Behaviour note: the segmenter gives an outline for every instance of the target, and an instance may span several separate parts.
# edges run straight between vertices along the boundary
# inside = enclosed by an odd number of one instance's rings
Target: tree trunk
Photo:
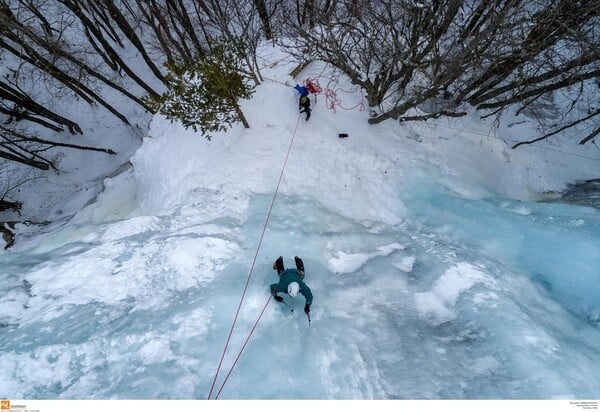
[[[22,206],[22,202],[13,202],[2,199],[0,199],[0,211],[12,210],[15,212],[20,213],[21,208]]]
[[[196,34],[195,29],[190,19],[189,14],[182,0],[178,0],[180,21],[186,32],[187,32],[196,51],[196,55],[200,56],[204,55],[204,51],[202,47]]]
[[[235,99],[231,99],[230,103],[234,109],[238,117],[238,118],[246,129],[250,128],[250,126],[238,103]]]
[[[252,0],[258,12],[262,25],[265,35],[266,40],[273,40],[273,35],[271,27],[269,14],[264,0]]]
[[[69,8],[72,12],[76,14],[80,20],[98,40],[110,58],[118,63],[119,67],[123,69],[132,80],[133,80],[141,87],[152,97],[158,98],[158,93],[152,89],[149,85],[133,72],[129,66],[123,61],[119,55],[106,40],[98,29],[93,23],[82,11],[77,0],[58,0]]]
[[[171,58],[179,57],[179,59],[189,62],[189,57],[184,47],[172,36],[171,29],[165,18],[166,10],[162,10],[155,0],[145,0],[144,2],[145,6],[140,4],[143,0],[138,0],[139,7],[148,7],[148,14],[158,22],[158,25],[155,32],[157,36],[163,38],[161,42],[167,50],[170,50]],[[173,55],[173,51],[176,51],[177,56]]]
[[[0,151],[0,158],[2,158],[19,163],[32,167],[43,170],[47,170],[50,168],[50,164],[44,162],[38,161],[21,156],[14,155],[8,152]]]
[[[82,133],[81,129],[78,124],[53,112],[37,103],[32,98],[21,91],[15,89],[10,85],[0,80],[0,97],[5,100],[11,101],[15,104],[17,108],[26,110],[24,111],[16,109],[10,110],[0,108],[3,113],[14,116],[17,121],[23,119],[35,122],[56,131],[63,129],[29,115],[28,112],[39,115],[60,125],[65,125],[72,134],[78,133]]]
[[[90,16],[93,16],[93,19],[97,27],[104,31],[119,47],[124,48],[125,46],[121,40],[121,38],[111,23],[114,21],[107,12],[107,10],[100,5],[95,2],[89,3],[89,0],[87,4],[82,2],[81,6],[86,9]]]
[[[90,89],[78,80],[73,78],[45,59],[31,48],[23,44],[21,45],[32,55],[31,57],[25,56],[3,42],[0,37],[0,44],[17,56],[33,65],[38,67],[55,78],[75,92],[75,93],[83,98],[89,103],[95,100],[120,119],[120,120],[129,125],[130,124],[126,117],[119,112],[112,106]]]
[[[102,2],[118,26],[125,35],[136,48],[139,51],[147,65],[157,78],[163,81],[164,77],[160,71],[149,56],[143,44],[127,20],[116,5],[115,5],[113,0],[102,0]],[[98,0],[91,0],[94,1]]]

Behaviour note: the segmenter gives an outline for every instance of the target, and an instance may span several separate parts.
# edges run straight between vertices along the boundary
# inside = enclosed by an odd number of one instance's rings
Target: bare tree
[[[202,40],[208,34],[205,27],[206,14],[210,11],[202,0],[187,3],[182,0],[167,1],[161,0],[135,0],[136,9],[140,16],[141,22],[151,30],[153,36],[161,51],[168,60],[184,62],[192,65],[197,59],[205,54],[206,40]],[[204,32],[201,37],[197,31]]]
[[[0,113],[10,116],[5,122],[6,124],[23,120],[27,120],[41,125],[47,128],[55,131],[59,131],[63,130],[62,126],[66,126],[72,134],[81,133],[81,130],[78,124],[50,110],[38,103],[26,93],[15,85],[11,85],[1,80],[0,81]]]
[[[233,44],[237,45],[239,52],[243,55],[246,68],[245,72],[257,84],[262,81],[259,64],[257,60],[258,48],[262,41],[267,34],[263,18],[268,16],[269,12],[265,9],[258,8],[255,0],[228,0],[224,1],[214,0],[208,0],[214,10],[211,16],[211,20],[215,22],[215,32]],[[218,38],[209,40],[212,44]],[[266,7],[266,3],[262,3],[262,6]],[[267,13],[267,15],[261,15],[261,13]]]
[[[0,212],[11,211],[19,215],[20,217],[23,203],[18,201],[11,200],[11,194],[15,192],[31,178],[23,178],[20,174],[18,175],[5,164],[0,163],[0,175],[4,176],[0,183]],[[17,176],[17,184],[13,178],[13,176]]]
[[[30,220],[23,220],[23,202],[13,199],[18,198],[18,193],[21,188],[28,183],[41,177],[39,172],[33,169],[21,170],[13,164],[4,164],[0,162],[0,176],[3,176],[0,180],[0,216],[4,216],[0,220],[0,233],[5,243],[4,249],[8,249],[16,243],[16,224],[22,223],[26,225],[45,225],[50,222],[34,222]]]
[[[600,36],[598,36],[598,20],[600,16],[600,5],[596,2],[581,2],[574,7],[571,2],[560,2],[541,12],[533,32],[537,31],[540,45],[534,47],[528,44],[529,49],[533,50],[528,61],[522,63],[500,82],[480,90],[468,98],[468,102],[480,110],[493,110],[494,113],[512,106],[518,107],[517,113],[527,113],[531,117],[539,119],[541,125],[547,132],[532,141],[519,143],[513,147],[542,140],[569,129],[577,127],[579,133],[587,129],[579,139],[579,144],[584,144],[594,139],[600,133],[600,125],[598,121],[598,78],[600,78]],[[565,109],[556,116],[548,116],[544,114],[544,106],[538,103],[543,100],[552,100],[559,99]],[[553,38],[554,43],[546,47],[549,38]],[[535,38],[531,32],[527,39]],[[596,104],[588,105],[596,99]]]
[[[105,37],[101,28],[87,15],[94,10],[86,7],[87,3],[77,0],[58,0],[65,6],[75,15],[79,18],[84,27],[90,41],[97,46],[96,50],[101,51],[106,61],[111,61],[118,70],[122,70],[137,84],[151,96],[156,96],[159,94],[129,66],[113,46]],[[125,25],[120,18],[122,15],[112,13],[111,18],[118,20],[118,24]],[[158,70],[150,61],[151,68],[155,75],[160,76]],[[134,39],[136,47],[138,46],[137,38],[131,33],[127,33],[130,37]],[[146,60],[147,56],[144,50],[142,54]],[[144,48],[139,44],[142,49]]]
[[[368,122],[375,124],[388,119],[421,120],[443,116],[460,116],[466,114],[466,106],[473,106],[486,116],[519,104],[522,111],[531,110],[542,96],[559,92],[573,100],[573,108],[591,88],[583,85],[599,77],[599,38],[597,30],[600,13],[600,3],[592,0],[541,0],[530,2],[519,0],[496,0],[485,2],[470,0],[425,0],[421,1],[387,0],[366,3],[353,0],[341,0],[334,3],[328,13],[318,14],[315,27],[289,19],[290,36],[296,40],[289,52],[299,60],[315,59],[327,62],[347,75],[353,83],[364,88],[369,105],[379,110]],[[568,124],[572,126],[585,122],[593,122],[597,115],[586,113],[573,121],[563,112],[564,123],[557,123],[550,134]],[[580,141],[588,142],[598,134],[597,127],[592,127],[590,133]],[[422,115],[405,115],[414,108],[422,110]],[[581,92],[567,92],[579,83]]]
[[[271,17],[266,4],[265,0],[253,0],[253,3],[257,11],[261,21],[266,40],[273,40],[273,32],[271,28]]]
[[[102,152],[113,155],[117,153],[110,149],[92,147],[60,142],[55,142],[40,138],[29,134],[25,134],[14,129],[3,126],[0,126],[0,149],[0,157],[12,161],[24,164],[38,169],[47,170],[51,168],[58,171],[52,161],[44,157],[42,153],[52,148],[59,147],[82,150]]]
[[[65,43],[59,35],[43,36],[36,32],[35,20],[27,19],[27,15],[20,16],[14,13],[6,1],[2,0],[0,4],[0,47],[12,54],[18,59],[53,77],[61,84],[89,103],[97,102],[119,118],[122,122],[128,123],[127,118],[116,108],[90,87],[89,82],[85,76],[92,77],[119,91],[139,104],[143,104],[141,100],[109,79],[98,70],[86,64],[82,57],[75,56],[67,47]],[[20,15],[24,9],[17,9]],[[23,22],[27,21],[28,25]]]
[[[86,0],[85,3],[93,16],[97,15],[101,17],[108,29],[103,30],[108,34],[112,34],[112,39],[117,42],[123,47],[116,29],[113,29],[111,23],[115,23],[121,31],[140,53],[144,61],[153,74],[159,79],[163,80],[163,76],[146,49],[142,41],[134,28],[120,9],[114,2],[114,0],[104,0],[100,1]],[[178,0],[177,4],[181,4],[181,0]]]
[[[319,5],[317,0],[295,0],[289,7],[294,9],[289,15],[294,17],[295,20],[298,25],[312,29],[316,24],[318,19],[318,15],[321,7],[328,7]]]
[[[291,29],[290,35],[298,40],[289,51],[299,59],[311,58],[324,61],[339,69],[350,78],[353,83],[364,88],[370,106],[380,106],[397,88],[401,93],[408,87],[418,70],[422,70],[439,44],[445,37],[462,2],[458,0],[434,1],[432,7],[427,7],[420,2],[391,0],[384,0],[376,2],[361,2],[347,0],[338,2],[325,13],[316,13],[317,24],[314,30],[289,21]]]

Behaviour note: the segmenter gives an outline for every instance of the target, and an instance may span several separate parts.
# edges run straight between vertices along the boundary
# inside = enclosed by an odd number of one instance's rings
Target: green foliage
[[[237,100],[251,98],[254,89],[246,83],[246,78],[241,70],[243,57],[235,45],[224,42],[217,42],[212,48],[212,53],[193,65],[171,61],[167,62],[169,73],[165,78],[166,92],[157,99],[148,97],[144,100],[156,111],[164,115],[169,119],[180,121],[186,129],[192,127],[195,132],[200,131],[209,141],[212,133],[226,130],[234,123],[241,120],[241,112]]]

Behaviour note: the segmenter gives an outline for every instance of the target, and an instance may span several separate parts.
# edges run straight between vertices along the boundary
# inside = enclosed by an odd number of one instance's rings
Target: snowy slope
[[[27,398],[207,399],[248,276],[248,287],[213,395],[229,399],[515,399],[597,398],[600,375],[599,287],[600,214],[595,209],[559,204],[532,203],[543,191],[559,190],[574,179],[600,176],[599,158],[575,146],[539,146],[510,150],[504,142],[516,133],[532,133],[521,120],[507,118],[497,132],[476,117],[422,123],[367,125],[368,113],[359,107],[363,96],[341,80],[336,85],[326,67],[314,64],[292,80],[287,74],[293,68],[278,51],[267,47],[263,83],[242,107],[252,128],[235,127],[208,140],[156,115],[145,140],[131,160],[133,168],[105,182],[106,190],[67,225],[54,232],[22,242],[0,256],[7,275],[0,287],[9,304],[2,308],[1,364],[2,397]],[[290,266],[295,254],[304,257],[308,283],[315,296],[310,327],[302,311],[302,298],[288,299],[290,307],[270,302],[243,352],[239,352],[269,299],[268,286],[277,280],[271,264],[280,254]],[[298,116],[293,83],[315,77],[339,96],[341,105],[331,110],[325,95],[318,95],[310,122]],[[281,176],[272,212],[269,207]]]

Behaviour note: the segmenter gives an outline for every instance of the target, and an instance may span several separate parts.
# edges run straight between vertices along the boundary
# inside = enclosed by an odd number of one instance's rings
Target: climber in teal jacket
[[[279,282],[270,285],[271,293],[278,302],[284,302],[283,297],[277,295],[277,293],[286,293],[293,298],[299,292],[305,297],[305,303],[304,310],[306,314],[310,314],[310,307],[313,301],[313,296],[310,288],[303,281],[305,275],[303,261],[295,255],[296,269],[285,269],[283,263],[283,259],[281,256],[273,263],[273,269],[277,270],[279,277]]]

